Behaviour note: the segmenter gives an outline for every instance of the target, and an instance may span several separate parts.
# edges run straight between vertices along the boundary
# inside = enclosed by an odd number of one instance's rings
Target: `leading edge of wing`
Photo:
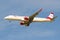
[[[26,25],[27,26],[31,25],[30,24],[31,22],[32,24],[32,22],[35,16],[36,17],[39,13],[40,12],[42,11],[42,7],[41,9],[34,13],[33,15],[29,16],[29,19]]]

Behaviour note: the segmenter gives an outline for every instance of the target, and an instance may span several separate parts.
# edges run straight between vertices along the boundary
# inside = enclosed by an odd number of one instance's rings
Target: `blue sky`
[[[60,19],[60,0],[0,0],[0,40],[60,40],[60,21],[59,23]],[[39,22],[34,23],[30,23],[32,24],[28,27],[26,27],[18,24],[21,22],[13,21],[10,23],[2,18],[4,18],[4,17],[11,14],[16,15],[29,16],[36,12],[36,11],[40,9],[41,8],[43,8],[43,12],[42,10],[41,14],[40,14],[36,17],[47,17],[52,10],[55,14],[55,16],[59,16],[55,19],[55,21],[51,23],[49,22],[41,22],[37,23]]]

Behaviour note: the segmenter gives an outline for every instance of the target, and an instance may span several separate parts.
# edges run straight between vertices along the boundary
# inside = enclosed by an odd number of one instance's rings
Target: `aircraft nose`
[[[5,21],[8,17],[4,17]]]

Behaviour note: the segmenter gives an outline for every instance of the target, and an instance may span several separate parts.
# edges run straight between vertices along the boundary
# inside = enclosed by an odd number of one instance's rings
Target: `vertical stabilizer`
[[[54,13],[52,12],[50,12],[50,15],[46,18],[49,19],[50,19],[50,20],[54,18]]]

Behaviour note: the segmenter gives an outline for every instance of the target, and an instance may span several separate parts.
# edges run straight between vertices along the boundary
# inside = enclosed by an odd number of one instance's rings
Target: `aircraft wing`
[[[25,23],[26,26],[29,26],[30,22],[31,24],[34,18],[35,17],[42,11],[42,7],[41,9],[37,11],[37,12],[30,16],[29,15],[29,20],[26,22]]]

